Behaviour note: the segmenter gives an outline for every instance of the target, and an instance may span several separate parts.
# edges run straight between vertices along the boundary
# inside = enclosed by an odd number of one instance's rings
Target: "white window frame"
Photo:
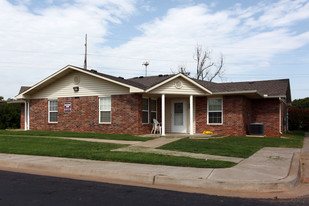
[[[52,100],[48,100],[48,123],[58,123],[58,100]],[[52,111],[50,109],[50,102],[54,102],[55,101],[57,102],[57,111]],[[56,112],[57,114],[57,121],[51,121],[50,118],[50,113],[55,113]]]
[[[210,125],[223,125],[223,98],[221,97],[216,97],[214,98],[207,98],[207,124]],[[211,111],[209,111],[209,104],[210,100],[212,100],[213,99],[221,99],[221,110]],[[212,112],[221,112],[221,123],[209,123],[209,113]]]
[[[109,97],[99,97],[99,123],[102,124],[111,124],[112,120],[112,113],[111,109],[112,105],[112,99],[109,95]],[[109,98],[110,100],[110,106],[109,110],[107,110],[101,109],[101,102],[103,98]],[[110,121],[108,122],[101,122],[101,112],[104,111],[109,111],[110,113]]]
[[[156,110],[154,111],[152,111],[152,107],[151,109],[152,105],[151,103],[150,112],[150,118],[153,118],[152,117],[152,113],[155,113],[155,119],[158,120],[157,117],[157,109],[158,111],[157,99],[150,99],[150,101],[155,101],[156,103]],[[154,121],[151,119],[150,122]]]
[[[150,124],[149,123],[149,98],[143,97],[142,98],[142,103],[143,101],[143,99],[147,99],[148,104],[147,105],[147,110],[143,110],[143,103],[142,104],[142,124]],[[147,112],[147,116],[148,118],[147,119],[147,123],[145,122],[143,122],[143,113],[146,112]]]

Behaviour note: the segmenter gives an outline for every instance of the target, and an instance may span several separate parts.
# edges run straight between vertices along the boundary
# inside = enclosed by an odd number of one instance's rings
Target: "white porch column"
[[[190,95],[190,135],[193,135],[193,95]]]
[[[27,118],[28,114],[27,113],[27,101],[25,101],[24,112],[24,130],[27,130]]]
[[[165,136],[165,94],[162,94],[161,99],[161,108],[162,116],[161,114],[162,118],[162,136]]]
[[[30,130],[30,99],[28,102],[28,107],[27,112],[28,110],[27,115],[27,130]]]

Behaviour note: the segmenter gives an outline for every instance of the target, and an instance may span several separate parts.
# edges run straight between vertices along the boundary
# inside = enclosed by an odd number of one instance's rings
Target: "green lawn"
[[[304,134],[305,133],[300,132],[296,133],[284,135],[292,139],[275,138],[269,137],[228,137],[221,139],[215,139],[201,140],[185,138],[159,147],[159,149],[163,149],[170,150],[187,152],[208,154],[217,155],[236,157],[246,158],[250,156],[259,150],[264,147],[282,147],[301,148],[303,144]]]
[[[235,163],[231,162],[211,160],[196,159],[187,157],[179,157],[163,155],[144,153],[114,152],[109,151],[118,148],[124,147],[127,145],[123,145],[104,143],[98,143],[82,141],[78,141],[63,139],[34,137],[12,136],[4,136],[0,136],[0,153],[20,154],[35,155],[46,156],[63,157],[76,158],[96,160],[113,161],[150,164],[163,165],[205,168],[223,168],[235,166]]]
[[[16,131],[0,130],[0,135],[12,135],[41,136],[62,137],[67,137],[86,138],[107,139],[117,140],[138,141],[147,141],[153,138],[134,136],[135,135],[121,134],[113,134],[93,133],[89,133],[69,132],[47,131]]]

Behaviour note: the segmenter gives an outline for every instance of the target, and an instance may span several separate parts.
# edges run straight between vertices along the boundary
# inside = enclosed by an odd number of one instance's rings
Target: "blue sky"
[[[223,81],[229,82],[290,78],[292,99],[309,97],[309,0],[275,0],[255,1],[251,0],[235,1],[211,0],[160,0],[156,1],[140,0],[0,0],[0,51],[1,55],[0,64],[1,79],[0,84],[0,96],[7,98],[12,98],[18,93],[20,86],[31,86],[67,65],[83,66],[84,42],[85,33],[88,33],[88,68],[116,76],[131,77],[144,75],[145,71],[142,65],[143,61],[149,61],[148,75],[167,74],[177,70],[180,65],[185,66],[194,78],[195,61],[193,58],[194,50],[197,44],[212,51],[212,59],[217,60],[222,53],[225,62],[224,67],[225,73]],[[221,82],[220,78],[214,81]]]

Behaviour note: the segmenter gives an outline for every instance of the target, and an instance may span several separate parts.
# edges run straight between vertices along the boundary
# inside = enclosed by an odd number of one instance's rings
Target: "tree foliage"
[[[305,109],[309,109],[309,97],[301,99],[296,99],[292,101],[292,107],[296,107]]]
[[[288,112],[289,118],[289,129],[292,130],[302,129],[303,130],[308,130],[309,128],[309,97],[302,99],[297,99],[292,101],[292,106],[293,107],[289,108],[289,114]]]
[[[0,97],[0,129],[15,128],[20,128],[20,104],[8,104],[9,101],[12,101],[12,99],[4,100],[4,99],[1,95]]]

